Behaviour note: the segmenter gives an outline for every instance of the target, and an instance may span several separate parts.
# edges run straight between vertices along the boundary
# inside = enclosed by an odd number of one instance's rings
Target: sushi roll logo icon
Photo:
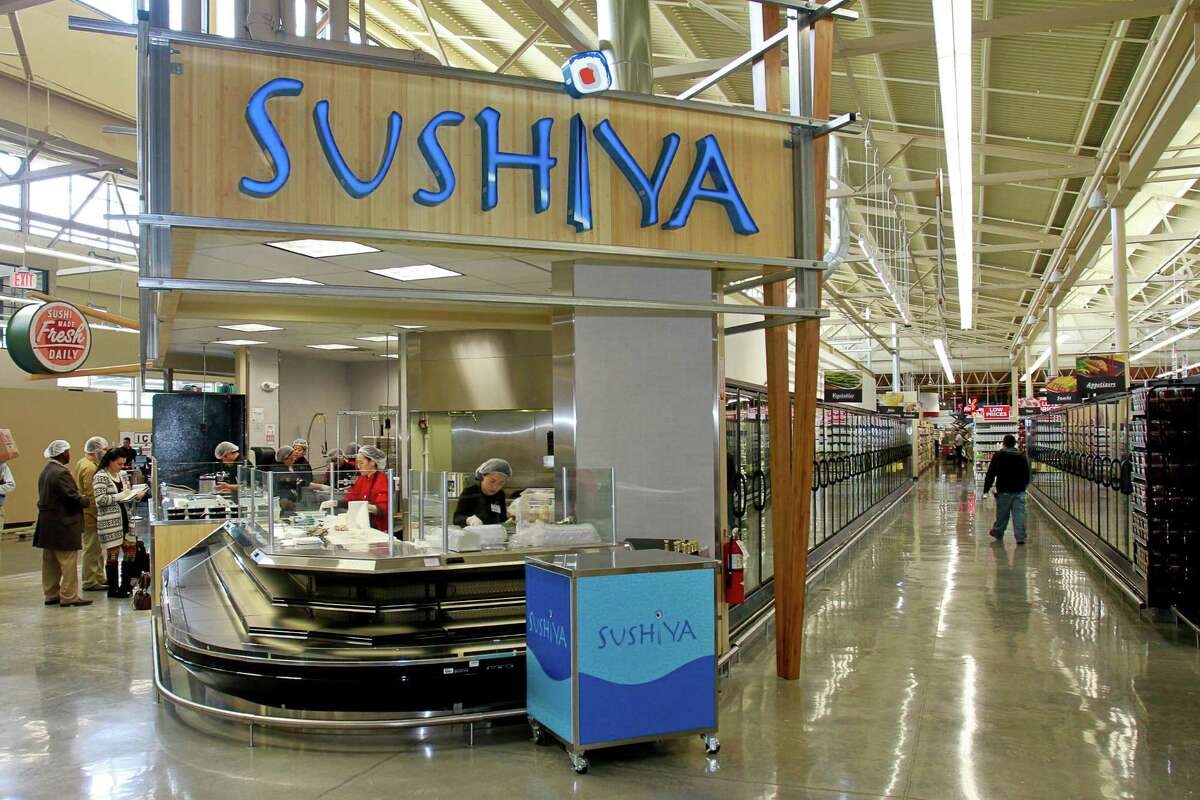
[[[602,93],[612,87],[612,76],[607,61],[600,51],[587,51],[572,55],[563,65],[564,86],[569,94],[576,98]]]

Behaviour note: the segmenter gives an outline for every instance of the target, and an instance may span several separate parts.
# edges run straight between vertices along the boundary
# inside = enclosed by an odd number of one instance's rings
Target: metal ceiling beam
[[[1097,161],[1094,157],[1080,156],[1070,153],[991,143],[973,143],[973,149],[988,155],[1060,166],[1070,165],[1095,167]],[[877,141],[904,144],[911,141],[912,146],[941,150],[945,149],[944,140],[941,136],[872,130],[872,135]]]
[[[696,59],[697,55],[682,33],[678,29],[675,24],[658,5],[651,3],[652,11],[666,27],[671,36],[690,59]],[[727,103],[732,101],[728,93],[721,86],[714,86],[714,91]]]
[[[597,43],[594,36],[590,36],[566,16],[560,9],[556,7],[548,0],[524,0],[525,4],[546,23],[557,34],[572,48],[577,51],[596,50]]]
[[[105,171],[111,171],[118,168],[112,165],[99,165],[71,163],[33,171],[24,171],[16,177],[9,179],[0,179],[0,188],[7,186],[25,184],[56,178]]]
[[[727,66],[736,57],[724,57],[694,61],[682,62],[675,64],[659,66],[654,68],[654,77],[656,81],[664,80],[693,79],[709,75]]]
[[[1173,4],[1170,0],[1125,0],[1088,6],[1075,6],[1021,15],[1012,15],[989,20],[976,21],[972,26],[972,40],[1047,32],[1127,19],[1160,16],[1170,12]],[[909,50],[933,47],[933,28],[871,36],[845,41],[837,54],[852,57],[901,50]]]
[[[504,61],[497,69],[496,73],[504,73],[523,56],[526,51],[537,42],[540,37],[550,28],[549,24],[543,20]],[[577,0],[565,0],[558,8],[559,13],[566,12]]]
[[[703,0],[688,0],[688,5],[697,9],[734,31],[749,39],[750,35],[749,28],[733,19]]]
[[[1093,167],[1067,167],[1022,171],[1017,171],[975,175],[972,182],[977,186],[998,185],[1008,185],[1024,182],[1065,178],[1084,177],[1092,174]],[[890,188],[897,192],[933,191],[935,183],[933,178],[913,181],[893,181]],[[857,190],[840,189],[829,193],[829,197],[839,197],[860,196],[872,192],[878,193],[881,187],[865,187]]]

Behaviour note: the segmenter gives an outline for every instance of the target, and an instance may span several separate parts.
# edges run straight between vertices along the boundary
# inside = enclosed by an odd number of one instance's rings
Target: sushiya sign
[[[171,86],[173,212],[186,215],[449,234],[462,239],[538,240],[569,248],[574,244],[785,258],[793,256],[792,165],[787,123],[601,95],[572,97],[559,86],[510,85],[461,74],[398,71],[180,45]],[[575,81],[596,80],[595,69],[581,60]]]
[[[7,347],[13,361],[21,369],[32,374],[69,373],[81,367],[90,353],[92,341],[90,326],[85,316],[73,305],[58,301],[35,305],[27,305],[12,315],[7,323],[6,332]]]

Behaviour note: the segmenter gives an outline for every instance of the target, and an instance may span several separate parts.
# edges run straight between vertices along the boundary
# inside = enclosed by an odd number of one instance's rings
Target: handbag
[[[132,599],[133,609],[141,611],[150,610],[152,606],[152,596],[149,590],[151,581],[151,574],[148,570],[140,573],[138,580],[138,585],[133,594]]]

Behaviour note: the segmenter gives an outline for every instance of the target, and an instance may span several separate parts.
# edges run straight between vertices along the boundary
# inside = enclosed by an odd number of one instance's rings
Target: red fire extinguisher
[[[726,542],[723,549],[723,553],[725,569],[725,601],[732,606],[745,602],[745,574],[744,570],[745,550],[739,540],[731,536]]]

